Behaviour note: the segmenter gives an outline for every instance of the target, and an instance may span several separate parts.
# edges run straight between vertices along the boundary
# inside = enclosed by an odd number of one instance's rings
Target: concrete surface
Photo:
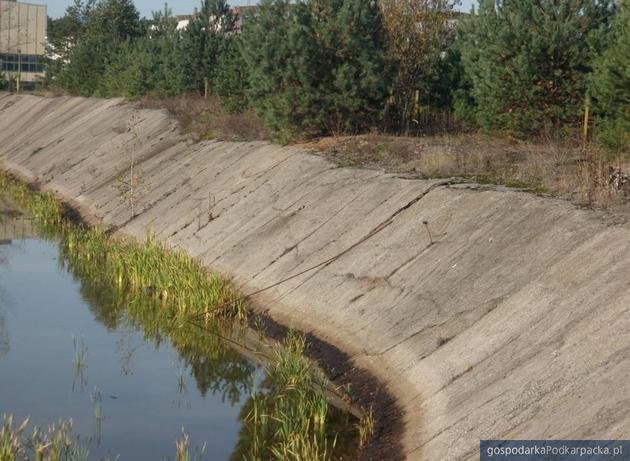
[[[139,111],[113,100],[0,95],[0,166],[61,195],[90,217],[141,239],[150,230],[173,247],[183,248],[212,268],[230,274],[246,294],[288,280],[258,294],[276,320],[311,331],[354,356],[356,363],[375,372],[393,391],[405,409],[404,449],[409,460],[477,460],[480,438],[525,438],[604,439],[627,438],[630,431],[630,238],[628,226],[608,223],[598,213],[578,209],[567,203],[517,192],[400,178],[383,172],[340,168],[298,149],[257,142],[187,144],[173,120],[162,111]],[[116,187],[118,177],[128,171],[132,156],[145,185],[138,215],[133,220]],[[132,130],[125,129],[133,114],[139,120]],[[215,202],[212,221],[208,219],[208,202]],[[434,241],[431,245],[423,221],[427,221]]]

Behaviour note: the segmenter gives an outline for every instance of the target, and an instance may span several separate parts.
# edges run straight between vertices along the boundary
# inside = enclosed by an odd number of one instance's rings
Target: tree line
[[[422,112],[449,114],[467,127],[517,136],[546,134],[575,136],[582,127],[585,108],[589,108],[598,140],[617,149],[630,146],[630,0],[480,0],[478,9],[467,15],[454,10],[456,0],[302,0],[292,3],[286,0],[263,0],[239,17],[224,0],[203,0],[186,28],[178,30],[177,21],[167,6],[148,19],[141,18],[131,0],[76,0],[61,19],[49,20],[49,57],[46,84],[58,86],[71,93],[87,96],[121,96],[134,99],[148,95],[163,97],[208,92],[216,96],[225,110],[234,113],[252,110],[261,117],[276,141],[338,133],[357,133],[375,129],[406,134],[422,123]]]

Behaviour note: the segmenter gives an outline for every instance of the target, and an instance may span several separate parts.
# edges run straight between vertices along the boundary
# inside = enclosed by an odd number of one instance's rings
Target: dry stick
[[[584,106],[583,129],[583,140],[585,144],[588,142],[589,124],[590,99],[588,93],[585,96],[584,102]]]
[[[434,245],[434,241],[433,241],[429,226],[429,222],[427,220],[423,220],[423,222],[422,222],[428,235],[430,243],[430,245]]]
[[[262,351],[253,349],[247,346],[243,343],[229,337],[221,334],[189,318],[184,320],[184,322],[192,325],[211,335],[215,336],[226,342],[230,343],[234,346],[239,347],[255,355],[261,356],[268,360],[271,360],[271,356]]]

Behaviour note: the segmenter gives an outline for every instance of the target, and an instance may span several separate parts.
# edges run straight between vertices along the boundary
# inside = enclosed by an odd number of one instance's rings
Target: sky
[[[33,3],[46,4],[48,7],[48,15],[54,18],[63,16],[65,9],[74,2],[71,0],[27,0]],[[189,14],[200,4],[200,0],[170,0],[169,5],[174,14]],[[164,4],[164,0],[135,0],[134,3],[140,12],[141,16],[151,17],[152,11],[163,9]],[[459,9],[466,11],[470,10],[472,4],[475,3],[475,0],[461,0],[461,5]],[[239,0],[228,2],[233,5],[240,5],[255,4],[256,0]]]

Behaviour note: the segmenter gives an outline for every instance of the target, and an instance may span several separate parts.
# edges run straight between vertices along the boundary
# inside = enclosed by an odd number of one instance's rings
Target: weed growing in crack
[[[124,146],[124,154],[128,165],[123,173],[117,178],[115,186],[121,200],[130,210],[131,218],[135,217],[139,203],[143,197],[147,192],[147,187],[144,180],[144,175],[142,170],[138,168],[135,156],[135,151],[140,147],[140,136],[138,126],[141,120],[135,111],[131,116],[128,122],[126,131],[130,134],[131,138]]]

